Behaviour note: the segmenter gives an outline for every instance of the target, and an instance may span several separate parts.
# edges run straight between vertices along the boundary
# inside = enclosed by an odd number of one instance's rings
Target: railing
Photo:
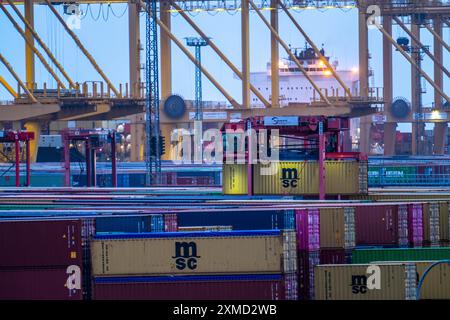
[[[352,96],[349,102],[369,102],[375,104],[382,104],[384,100],[383,99],[383,88],[379,87],[372,87],[367,89],[366,94],[362,95],[360,90],[357,88],[352,88],[350,92]],[[341,88],[334,88],[330,89],[326,88],[320,88],[320,91],[331,101],[340,101],[344,102],[348,99],[346,92]],[[316,90],[314,90],[313,95],[312,102],[323,102],[320,96]]]
[[[376,176],[369,176],[368,180],[369,182],[369,187],[377,187],[400,186],[445,186],[450,187],[450,173],[445,174],[422,174],[412,173],[410,174],[404,174],[401,176],[392,176],[384,174]]]
[[[76,83],[74,88],[64,89],[59,85],[55,88],[48,88],[47,83],[43,83],[42,87],[39,88],[35,82],[33,85],[27,84],[27,87],[32,87],[33,89],[29,91],[39,100],[46,99],[86,98],[97,99],[145,99],[145,83],[137,83],[131,86],[127,83],[123,84],[119,84],[118,88],[119,96],[115,95],[112,89],[107,85],[101,81],[87,81],[82,83]],[[19,98],[16,99],[16,102],[28,101],[30,99],[19,85],[17,90]]]

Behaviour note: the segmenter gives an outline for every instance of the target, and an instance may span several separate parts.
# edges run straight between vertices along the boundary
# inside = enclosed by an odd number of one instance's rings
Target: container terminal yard
[[[448,124],[450,110],[449,53],[450,2],[445,0],[320,1],[310,0],[144,0],[81,0],[68,2],[43,0],[0,0],[0,37],[11,45],[0,45],[0,300],[244,300],[450,300],[450,144]],[[115,22],[126,19],[127,40],[114,40],[127,50],[127,55],[98,59],[95,25],[101,16],[107,25],[110,12]],[[357,53],[327,46],[325,33],[337,33],[342,21],[352,21]],[[56,40],[46,37],[41,24],[45,18],[48,29],[69,41],[84,65],[75,70],[65,61]],[[207,14],[219,22],[227,13],[239,25],[232,37],[222,28],[201,22]],[[253,71],[254,45],[262,36],[265,31],[265,49],[258,53],[270,60],[263,71]],[[188,87],[192,81],[194,98],[190,100],[177,93],[174,86]],[[344,52],[358,67],[341,64],[332,52]],[[181,58],[189,62],[194,74],[180,76]],[[116,78],[126,63],[128,83],[115,84]],[[206,101],[203,97],[215,90],[227,101]],[[333,31],[320,25],[327,19],[338,21]],[[238,90],[224,76],[225,66]],[[207,62],[213,57],[222,68]],[[240,45],[230,43],[237,37]]]

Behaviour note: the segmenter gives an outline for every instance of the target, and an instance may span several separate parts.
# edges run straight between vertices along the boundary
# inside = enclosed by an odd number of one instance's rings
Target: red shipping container
[[[174,232],[178,231],[178,219],[177,214],[164,214],[164,226],[165,232]]]
[[[356,246],[376,246],[378,245],[395,246],[399,245],[399,233],[398,206],[394,205],[372,205],[366,206],[356,206],[355,215]]]
[[[81,279],[82,275],[77,266],[72,266],[69,270],[68,268],[48,269],[28,269],[0,270],[0,300],[82,300]],[[68,283],[69,285],[71,289],[68,289]]]
[[[93,281],[93,295],[95,300],[282,300],[286,299],[284,276],[278,275],[237,275],[235,276],[195,276],[173,277],[147,277],[95,278]]]
[[[43,221],[4,221],[0,222],[0,268],[23,267],[27,266],[31,267],[66,266],[75,264],[81,266],[82,264],[82,233],[81,220],[47,220]]]

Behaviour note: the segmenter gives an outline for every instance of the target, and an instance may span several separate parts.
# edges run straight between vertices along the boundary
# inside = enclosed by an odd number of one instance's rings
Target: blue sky
[[[125,5],[118,4],[111,7],[95,5],[91,5],[88,12],[86,4],[80,8],[88,13],[81,23],[81,30],[74,30],[114,84],[128,82],[128,13]],[[340,61],[340,68],[348,69],[358,65],[358,48],[357,11],[353,9],[345,12],[340,9],[331,9],[323,12],[315,10],[293,11],[294,16],[318,45],[324,44],[329,54]],[[35,6],[35,24],[38,32],[75,81],[100,80],[98,75],[59,24],[46,6]],[[195,14],[194,19],[239,69],[241,65],[240,52],[240,15],[223,12],[214,15],[204,12]],[[0,50],[24,80],[24,42],[3,13],[0,13]],[[270,32],[255,13],[251,13],[251,71],[264,70],[270,56]],[[173,43],[173,92],[191,100],[194,95],[194,66]],[[204,48],[202,55],[203,64],[229,92],[237,101],[241,100],[241,85],[230,70],[210,48]],[[410,68],[404,57],[394,50],[394,64],[398,67],[394,75],[394,96],[403,96],[410,100]],[[382,86],[382,63],[381,50],[382,36],[378,30],[369,30],[370,48],[372,56],[371,65],[375,71],[375,86]],[[304,45],[304,40],[285,15],[280,12],[280,33],[286,42],[297,47]],[[181,39],[188,36],[197,36],[179,14],[173,14],[172,27],[174,34]],[[207,79],[203,79],[203,96],[205,100],[226,100]],[[37,61],[36,78],[38,83],[47,82],[51,84],[52,80],[42,65]],[[427,92],[423,99],[424,105],[430,105],[434,99],[431,86],[427,83]],[[422,38],[424,43],[432,45],[432,39],[426,30],[422,30]],[[141,39],[145,46],[145,16],[141,18]],[[424,69],[432,76],[432,65],[427,57],[424,63]],[[13,83],[14,82],[3,66],[0,66],[0,74]],[[0,100],[10,99],[9,94],[0,87]],[[394,26],[393,37],[405,36],[404,32]],[[444,64],[450,68],[450,54],[446,51]],[[449,43],[450,33],[447,27],[444,32],[444,39]],[[446,79],[444,86],[446,93],[450,92],[450,82]],[[280,46],[280,57],[287,56]],[[62,13],[62,6],[56,6],[57,10]],[[146,54],[142,51],[142,63]]]

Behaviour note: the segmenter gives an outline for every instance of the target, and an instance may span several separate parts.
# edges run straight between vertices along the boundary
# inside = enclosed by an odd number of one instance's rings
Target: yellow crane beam
[[[15,98],[19,97],[18,96],[17,92],[13,89],[5,79],[0,75],[0,84]]]

